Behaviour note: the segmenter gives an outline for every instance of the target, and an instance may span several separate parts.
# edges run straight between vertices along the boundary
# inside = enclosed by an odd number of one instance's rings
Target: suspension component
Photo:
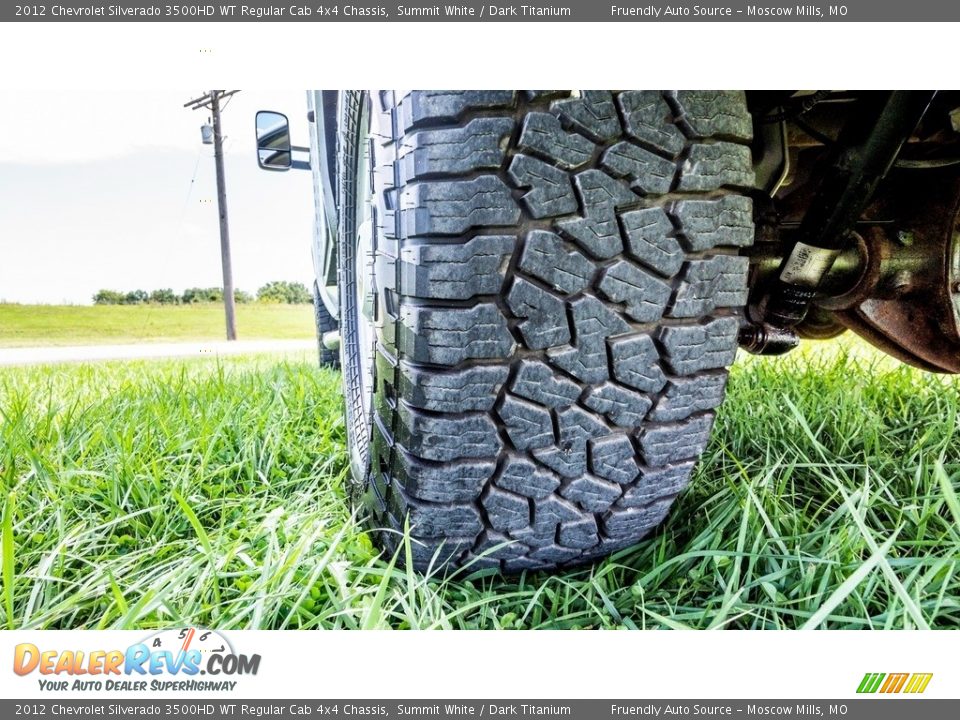
[[[797,347],[800,341],[797,332],[791,329],[778,328],[767,323],[754,323],[742,327],[739,333],[738,340],[740,346],[749,352],[760,355],[783,355]]]
[[[868,212],[880,216],[897,218],[896,223],[877,225],[863,231],[868,254],[860,280],[846,292],[833,297],[818,298],[816,302],[842,324],[885,352],[910,364],[930,371],[960,373],[960,171],[944,168],[937,170],[925,170],[922,177],[909,170],[901,171]]]
[[[786,255],[761,307],[761,322],[777,328],[791,329],[803,321],[823,280],[848,242],[849,235],[880,182],[892,166],[901,147],[917,126],[935,94],[928,91],[894,91],[868,94],[860,101],[861,105],[844,127],[834,150],[829,155],[829,167],[799,227],[794,245]]]

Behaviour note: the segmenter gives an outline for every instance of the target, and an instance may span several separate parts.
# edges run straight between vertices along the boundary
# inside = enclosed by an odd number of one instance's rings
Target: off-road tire
[[[339,351],[335,349],[328,349],[323,342],[323,337],[325,333],[337,331],[339,326],[337,320],[330,314],[321,298],[318,283],[314,280],[314,289],[313,300],[317,333],[319,365],[324,368],[339,369],[340,365]]]
[[[752,207],[747,192],[754,182],[749,146],[753,127],[741,92],[635,91],[631,92],[377,91],[347,95],[345,113],[366,98],[370,101],[377,300],[376,377],[366,467],[357,478],[386,549],[393,550],[408,519],[416,567],[495,566],[506,572],[580,564],[636,543],[663,520],[706,445],[737,347],[737,335],[747,290],[747,259],[738,253],[753,241]]]

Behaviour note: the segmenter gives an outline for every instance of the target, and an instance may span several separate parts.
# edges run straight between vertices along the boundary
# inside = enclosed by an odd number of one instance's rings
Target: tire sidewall
[[[347,444],[350,472],[349,494],[355,503],[360,501],[370,480],[371,428],[370,410],[372,399],[362,386],[361,377],[363,363],[360,348],[360,313],[357,303],[357,266],[356,262],[358,214],[357,209],[357,196],[365,179],[360,177],[359,164],[367,129],[362,126],[365,116],[363,109],[368,100],[366,91],[346,91],[341,94],[339,113],[340,118],[337,155],[337,173],[339,189],[338,240],[338,296],[340,311],[340,361],[344,395]],[[375,368],[371,368],[371,376],[375,377]]]

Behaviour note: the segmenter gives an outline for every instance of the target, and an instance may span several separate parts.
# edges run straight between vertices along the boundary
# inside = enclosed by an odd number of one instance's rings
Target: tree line
[[[205,303],[219,303],[223,301],[223,290],[219,287],[199,288],[187,288],[180,296],[169,288],[156,289],[150,292],[140,289],[123,292],[109,289],[101,289],[93,297],[94,305],[142,305],[146,304],[167,305],[187,305]],[[312,302],[312,295],[303,283],[286,281],[272,281],[259,288],[255,296],[242,290],[234,290],[234,299],[236,303],[249,303],[254,302],[284,304],[303,304]]]

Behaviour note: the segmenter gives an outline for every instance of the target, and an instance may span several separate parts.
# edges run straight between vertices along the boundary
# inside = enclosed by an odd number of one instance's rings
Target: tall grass
[[[956,628],[960,623],[960,456],[957,435],[958,383],[879,360],[870,352],[742,362],[735,368],[713,439],[693,481],[662,528],[639,545],[583,570],[505,578],[484,570],[451,578],[416,574],[374,549],[343,497],[346,466],[338,375],[316,369],[310,357],[38,367],[0,371],[0,490],[3,500],[1,625],[30,628],[154,628],[188,623],[221,628],[801,628]]]

